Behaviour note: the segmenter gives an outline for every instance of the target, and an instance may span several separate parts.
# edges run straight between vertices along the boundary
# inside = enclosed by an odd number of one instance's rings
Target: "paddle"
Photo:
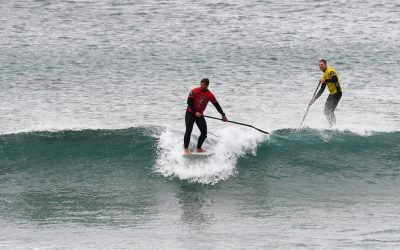
[[[250,127],[259,131],[260,132],[267,134],[270,134],[267,132],[262,130],[255,127],[251,125],[238,122],[233,121],[229,121],[228,119],[228,122],[235,124],[241,125],[244,126]],[[221,120],[223,119],[219,118],[213,117],[205,115],[202,116],[212,119],[219,120],[223,121]]]
[[[306,111],[301,122],[300,127],[301,128],[303,123],[305,119],[309,109],[311,105],[311,101],[315,96],[318,89],[320,85],[320,82],[319,82],[317,87],[314,93],[312,98],[309,103]]]

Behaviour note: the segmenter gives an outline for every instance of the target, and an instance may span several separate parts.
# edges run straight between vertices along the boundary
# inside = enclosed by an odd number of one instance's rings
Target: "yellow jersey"
[[[341,93],[342,91],[338,75],[337,74],[336,70],[330,67],[327,67],[325,71],[323,73],[323,78],[325,81],[327,87],[328,87],[330,94]]]

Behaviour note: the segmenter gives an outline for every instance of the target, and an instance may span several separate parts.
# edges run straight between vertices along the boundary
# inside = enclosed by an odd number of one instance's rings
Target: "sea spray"
[[[214,131],[219,140],[208,140],[205,146],[208,151],[214,154],[209,157],[201,159],[191,159],[182,157],[183,147],[182,149],[183,137],[182,132],[174,131],[170,129],[166,129],[160,136],[158,144],[158,156],[157,163],[155,167],[155,171],[167,177],[176,177],[183,180],[188,180],[191,182],[197,182],[205,184],[214,184],[221,180],[225,180],[236,173],[236,165],[238,158],[248,153],[255,155],[257,146],[269,137],[255,131],[250,131],[245,128],[227,127]],[[193,145],[197,143],[197,138],[192,137],[191,144]]]

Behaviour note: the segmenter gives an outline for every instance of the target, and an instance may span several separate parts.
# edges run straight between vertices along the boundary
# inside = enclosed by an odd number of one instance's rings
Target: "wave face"
[[[266,137],[252,131],[235,128],[225,128],[212,133],[204,146],[215,155],[203,160],[186,160],[181,157],[183,133],[162,128],[131,128],[119,130],[95,130],[21,133],[0,136],[0,219],[3,246],[17,244],[11,240],[16,235],[23,239],[16,243],[23,246],[41,239],[51,235],[55,246],[60,246],[66,235],[84,234],[79,240],[92,239],[97,243],[96,248],[122,240],[128,250],[129,242],[144,242],[151,245],[153,235],[164,235],[164,241],[172,240],[171,247],[193,236],[193,232],[201,234],[206,230],[212,235],[221,235],[221,228],[240,228],[232,238],[232,232],[222,236],[226,242],[232,242],[231,248],[243,245],[242,232],[249,232],[248,237],[263,243],[265,238],[287,232],[300,241],[304,239],[315,239],[309,246],[313,249],[315,241],[326,249],[330,247],[333,239],[337,246],[353,246],[355,241],[364,246],[396,248],[398,244],[398,225],[400,161],[400,132],[376,133],[361,136],[350,132],[307,130],[278,130]],[[277,245],[289,248],[296,246],[288,244],[286,238],[272,237]],[[65,246],[71,246],[76,243],[64,241]],[[177,243],[173,240],[176,235],[181,235]],[[320,240],[325,235],[333,238]],[[388,215],[393,223],[387,223]],[[197,138],[193,135],[192,146]],[[200,242],[207,242],[204,237]],[[144,245],[133,245],[138,248]]]
[[[152,134],[155,130],[142,128],[131,128],[133,129],[110,130],[97,130],[65,131],[51,132],[47,131],[2,135],[0,137],[0,164],[9,168],[22,169],[32,168],[36,169],[64,167],[71,167],[75,169],[92,167],[101,168],[111,168],[115,166],[133,168],[137,170],[150,168],[155,159],[156,154],[154,147],[156,139]]]
[[[284,172],[293,171],[298,172],[299,175],[310,174],[316,175],[332,173],[336,176],[348,178],[366,178],[370,180],[381,177],[396,178],[400,175],[400,132],[372,133],[368,135],[360,135],[347,131],[343,132],[326,130],[322,131],[314,130],[284,130],[275,131],[268,142],[260,146],[258,150],[258,155],[253,165],[259,167],[263,165],[274,169],[277,165]]]
[[[214,155],[205,159],[197,160],[182,158],[182,134],[168,129],[164,130],[157,128],[132,128],[119,130],[94,130],[50,132],[46,131],[4,135],[0,135],[0,158],[1,172],[28,170],[48,170],[52,172],[62,168],[65,175],[91,171],[107,173],[116,169],[145,173],[154,176],[160,175],[200,183],[216,183],[236,175],[239,179],[242,173],[249,169],[281,167],[283,172],[296,170],[322,172],[337,171],[355,174],[373,172],[394,177],[399,174],[398,169],[400,162],[400,132],[374,133],[362,136],[350,132],[284,129],[275,131],[268,138],[256,132],[234,128],[220,129],[210,136],[205,145]],[[193,136],[191,145],[195,145],[197,137]]]

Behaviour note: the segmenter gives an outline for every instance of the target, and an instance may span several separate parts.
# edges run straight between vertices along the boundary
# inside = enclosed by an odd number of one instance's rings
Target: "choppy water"
[[[1,2],[0,10],[0,247],[6,249],[169,249],[300,248],[393,249],[399,247],[400,219],[399,195],[400,153],[400,104],[397,87],[399,72],[400,5],[393,1],[234,1],[105,1],[37,1]],[[183,116],[187,94],[204,76],[211,79],[210,87],[230,119],[251,124],[271,132],[269,137],[247,128],[208,120],[210,134],[205,146],[216,154],[207,160],[189,161],[180,157],[184,126]],[[326,92],[310,110],[303,131],[297,129],[321,73],[316,65],[322,57],[339,72],[344,94],[337,111],[337,130],[325,130],[328,126],[322,111]],[[211,104],[206,114],[218,115]],[[199,133],[195,128],[192,143]]]

